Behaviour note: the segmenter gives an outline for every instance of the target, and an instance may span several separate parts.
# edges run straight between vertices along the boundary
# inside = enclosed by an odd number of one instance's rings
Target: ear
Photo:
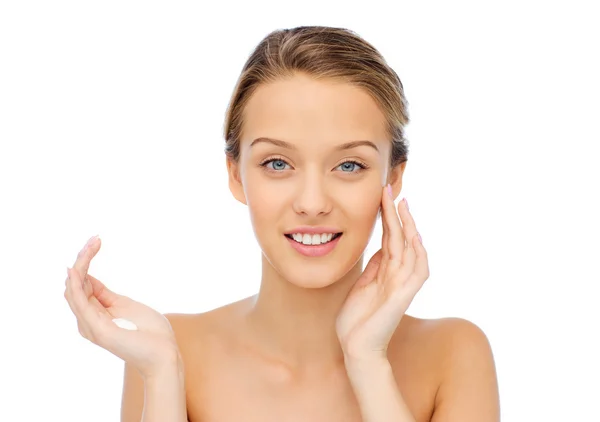
[[[402,179],[403,175],[407,162],[407,160],[391,169],[389,176],[388,183],[390,183],[392,188],[392,196],[395,201],[401,191],[402,187]]]
[[[229,187],[231,192],[236,200],[237,200],[247,206],[247,203],[241,179],[240,172],[240,167],[239,162],[236,162],[227,156],[226,159],[226,164],[228,173]]]

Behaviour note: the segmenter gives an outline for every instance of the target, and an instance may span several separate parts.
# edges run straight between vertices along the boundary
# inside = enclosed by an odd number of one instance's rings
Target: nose
[[[316,172],[311,174],[307,174],[300,183],[294,196],[293,208],[296,213],[312,217],[325,215],[331,212],[332,202],[328,194],[326,186],[323,179]]]

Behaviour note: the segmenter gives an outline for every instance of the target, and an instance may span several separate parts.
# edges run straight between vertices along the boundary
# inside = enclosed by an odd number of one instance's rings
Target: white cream
[[[121,328],[129,330],[138,330],[138,329],[137,325],[130,321],[126,319],[122,318],[116,318],[112,320],[115,324]]]

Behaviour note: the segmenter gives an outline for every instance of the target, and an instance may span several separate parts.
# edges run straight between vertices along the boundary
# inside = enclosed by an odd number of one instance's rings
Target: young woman
[[[178,421],[205,422],[252,421],[499,422],[499,400],[493,356],[486,336],[474,323],[458,318],[423,320],[404,313],[429,275],[427,254],[405,199],[393,204],[401,191],[408,150],[402,131],[409,120],[401,81],[374,47],[349,30],[325,27],[300,27],[272,32],[257,47],[245,65],[230,102],[225,123],[226,159],[231,194],[248,207],[256,238],[262,250],[262,278],[258,294],[206,313],[163,315],[138,302],[112,292],[88,273],[90,262],[100,249],[100,238],[91,238],[68,273],[65,296],[78,321],[80,334],[126,361],[122,409],[122,422]],[[379,216],[383,226],[382,246],[363,269],[363,255]],[[125,318],[136,326],[122,328],[114,318]]]

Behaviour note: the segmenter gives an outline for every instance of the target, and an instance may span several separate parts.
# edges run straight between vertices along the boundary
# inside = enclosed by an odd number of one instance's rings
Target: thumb
[[[93,293],[102,306],[106,308],[111,307],[120,296],[109,289],[99,280],[88,273],[87,278],[90,282],[93,289]]]

